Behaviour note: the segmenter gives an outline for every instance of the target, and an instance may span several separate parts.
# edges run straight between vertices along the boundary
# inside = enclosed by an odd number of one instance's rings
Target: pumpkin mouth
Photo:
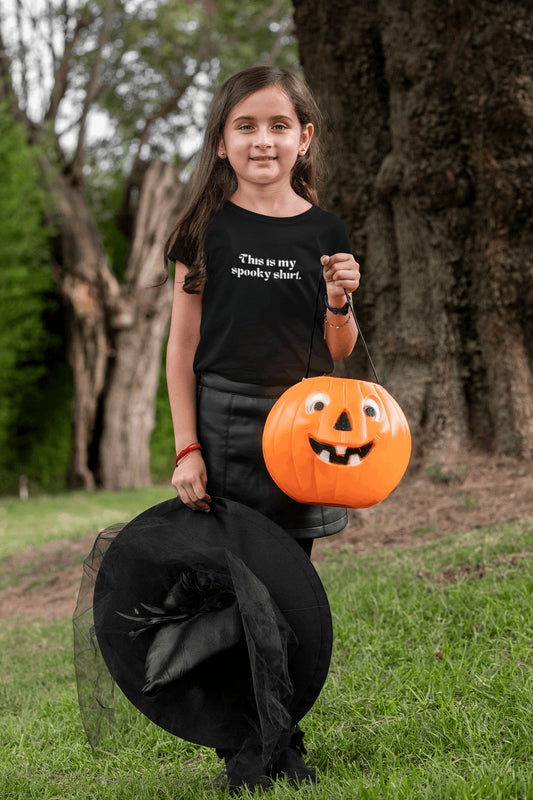
[[[343,445],[333,445],[321,442],[309,437],[310,446],[320,459],[326,463],[338,465],[357,465],[366,457],[372,448],[374,443],[370,442],[359,447],[350,447]]]

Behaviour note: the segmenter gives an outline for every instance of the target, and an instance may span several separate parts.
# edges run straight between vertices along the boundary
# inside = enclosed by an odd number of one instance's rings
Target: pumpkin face
[[[364,381],[324,376],[306,379],[288,389],[273,406],[267,419],[263,435],[263,454],[268,471],[279,488],[293,499],[304,503],[362,508],[374,505],[384,499],[399,483],[408,465],[411,449],[411,437],[406,419],[399,405],[381,385]]]

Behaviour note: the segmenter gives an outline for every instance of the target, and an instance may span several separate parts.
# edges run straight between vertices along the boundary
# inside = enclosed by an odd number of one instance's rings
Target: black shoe
[[[270,767],[269,774],[273,779],[280,779],[287,778],[291,784],[297,788],[305,784],[315,784],[317,779],[314,771],[305,762],[303,756],[307,754],[303,741],[304,735],[298,726],[296,726],[280,740],[280,749]]]
[[[228,789],[231,796],[238,796],[243,790],[248,789],[252,795],[257,789],[260,793],[269,789],[273,786],[272,778],[266,774],[266,770],[250,772],[250,763],[244,773],[242,769],[242,762],[237,762],[238,751],[217,750],[217,754],[226,761],[225,775]]]

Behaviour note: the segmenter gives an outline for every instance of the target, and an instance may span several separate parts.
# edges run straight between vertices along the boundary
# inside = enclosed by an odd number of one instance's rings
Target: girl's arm
[[[193,370],[193,361],[199,340],[202,305],[202,291],[198,294],[190,294],[183,291],[183,285],[187,269],[182,263],[176,261],[174,292],[171,323],[166,356],[166,368],[167,384],[175,438],[176,453],[179,453],[193,443],[197,442],[196,405],[196,377]],[[193,510],[209,511],[210,496],[206,494],[207,475],[204,461],[200,450],[194,450],[181,459],[172,476],[172,484],[181,500]]]
[[[351,254],[339,253],[330,256],[322,256],[321,261],[324,268],[324,278],[326,283],[329,306],[341,308],[346,302],[345,290],[350,294],[358,288],[360,278],[359,265]],[[357,327],[352,315],[349,311],[347,316],[333,314],[328,308],[324,325],[324,336],[333,360],[337,361],[347,357],[351,354],[357,338]]]

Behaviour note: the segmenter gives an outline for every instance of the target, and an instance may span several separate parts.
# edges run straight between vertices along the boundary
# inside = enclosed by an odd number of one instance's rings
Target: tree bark
[[[66,176],[58,176],[54,193],[57,206],[55,223],[57,232],[55,281],[66,308],[67,354],[73,377],[73,401],[71,427],[71,449],[68,482],[70,487],[94,488],[96,484],[90,454],[97,446],[95,430],[98,409],[105,383],[110,348],[106,323],[107,303],[104,295],[102,275],[109,272],[107,261],[102,249],[100,239],[81,189],[71,184]]]
[[[331,173],[325,192],[326,204],[350,224],[353,248],[362,265],[362,284],[354,298],[380,377],[404,408],[412,430],[415,454],[427,460],[443,460],[468,448],[533,457],[533,222],[530,212],[533,195],[533,51],[530,28],[530,4],[523,2],[413,0],[399,3],[356,0],[293,0],[301,60],[308,80],[329,120],[325,140]],[[363,352],[358,349],[344,368],[351,376],[366,376]]]
[[[144,175],[126,275],[126,282],[121,294],[121,311],[114,319],[114,351],[111,358],[103,419],[103,431],[100,449],[100,477],[102,485],[112,489],[129,485],[138,486],[150,483],[150,438],[155,422],[155,400],[160,374],[163,344],[168,331],[173,294],[171,281],[155,286],[161,279],[162,246],[177,216],[183,189],[172,166],[157,160],[152,162]]]
[[[162,244],[177,213],[182,190],[173,167],[156,160],[147,167],[141,184],[134,236],[128,259],[125,282],[120,285],[111,272],[81,186],[62,175],[56,182],[58,245],[56,281],[66,307],[69,360],[73,372],[74,396],[72,415],[72,442],[69,485],[92,488],[98,485],[108,489],[144,485],[150,482],[149,442],[154,423],[155,398],[161,364],[161,350],[168,327],[172,295],[171,281],[161,283]]]

